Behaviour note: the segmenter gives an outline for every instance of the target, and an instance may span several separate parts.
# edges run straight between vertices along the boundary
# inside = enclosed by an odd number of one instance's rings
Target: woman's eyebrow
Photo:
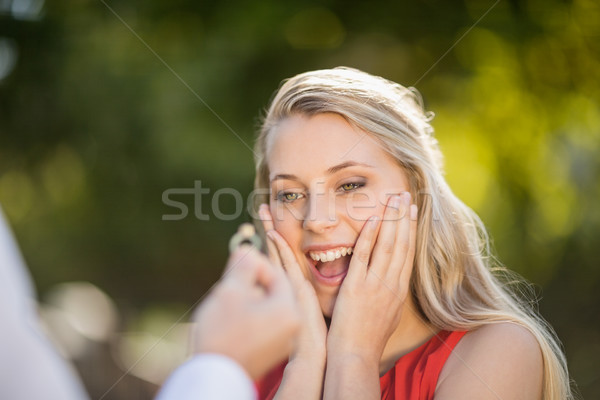
[[[361,166],[371,168],[375,168],[372,166],[364,163],[353,161],[347,161],[340,164],[331,167],[327,169],[326,174],[331,175],[345,168],[356,166]],[[296,176],[292,174],[276,174],[271,180],[271,182],[281,179],[284,180],[294,180],[299,181],[300,179]]]
[[[371,168],[375,168],[372,166],[364,163],[353,161],[347,161],[342,163],[335,166],[330,167],[327,171],[327,175],[331,175],[345,168],[351,167],[354,166],[361,166]]]
[[[292,174],[277,174],[271,179],[271,183],[272,182],[276,180],[294,180],[299,181],[299,178],[296,176]]]

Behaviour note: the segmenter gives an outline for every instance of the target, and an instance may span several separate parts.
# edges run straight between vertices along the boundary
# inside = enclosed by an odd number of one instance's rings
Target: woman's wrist
[[[311,350],[297,353],[291,356],[288,363],[288,366],[297,366],[301,367],[306,366],[310,366],[313,368],[321,366],[325,367],[327,356],[327,352],[324,350]]]
[[[315,354],[313,357],[297,357],[290,360],[284,370],[281,384],[274,399],[279,400],[295,399],[299,398],[311,400],[317,400],[321,398],[325,371],[325,356],[321,357]]]
[[[379,360],[367,355],[350,352],[328,352],[324,389],[324,398],[329,399],[380,399]]]
[[[366,368],[374,368],[378,370],[381,357],[377,352],[373,352],[371,348],[364,351],[354,349],[352,350],[333,350],[327,352],[327,365],[345,365],[352,364],[358,366],[363,366]]]
[[[325,370],[326,361],[326,357],[318,358],[297,358],[289,361],[285,368],[284,373],[285,375],[296,374],[304,376],[311,375],[318,375],[322,376]]]
[[[310,343],[303,343],[299,346],[292,353],[290,357],[290,362],[296,360],[306,360],[310,362],[316,362],[320,361],[325,362],[327,354],[326,344],[324,340],[322,344],[314,343],[317,341],[314,341]]]
[[[327,360],[328,363],[339,358],[344,359],[346,358],[353,361],[360,360],[366,364],[373,364],[378,365],[383,351],[383,346],[376,346],[374,342],[368,343],[362,345],[358,343],[339,340],[336,340],[332,338],[328,338],[326,354]]]

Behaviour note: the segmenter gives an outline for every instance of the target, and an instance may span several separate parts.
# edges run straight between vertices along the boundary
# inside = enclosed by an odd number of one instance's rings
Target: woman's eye
[[[296,200],[302,197],[302,194],[300,193],[286,192],[287,193],[282,193],[278,195],[278,200],[285,202],[291,202]]]
[[[364,186],[364,184],[351,182],[352,183],[346,183],[342,185],[341,184],[341,189],[346,192],[354,190]]]

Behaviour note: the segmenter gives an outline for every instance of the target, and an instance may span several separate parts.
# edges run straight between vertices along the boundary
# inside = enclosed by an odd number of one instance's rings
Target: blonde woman
[[[519,301],[493,273],[485,229],[477,216],[454,195],[443,178],[441,153],[417,93],[397,84],[347,67],[305,73],[287,80],[279,90],[269,108],[256,143],[256,188],[271,194],[260,200],[259,214],[266,234],[270,258],[287,270],[301,304],[304,322],[288,362],[268,374],[259,384],[259,398],[296,399],[572,399],[564,355],[551,329],[524,303]]]

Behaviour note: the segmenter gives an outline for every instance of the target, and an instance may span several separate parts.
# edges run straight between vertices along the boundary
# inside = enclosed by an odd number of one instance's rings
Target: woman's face
[[[270,206],[275,228],[287,241],[299,261],[304,275],[313,285],[324,315],[331,316],[337,295],[348,268],[351,256],[347,252],[352,250],[365,223],[370,216],[377,215],[382,217],[387,199],[393,194],[409,191],[408,180],[403,170],[372,136],[352,126],[341,116],[330,112],[311,116],[296,115],[283,120],[271,133],[267,145],[267,152],[271,190]]]

